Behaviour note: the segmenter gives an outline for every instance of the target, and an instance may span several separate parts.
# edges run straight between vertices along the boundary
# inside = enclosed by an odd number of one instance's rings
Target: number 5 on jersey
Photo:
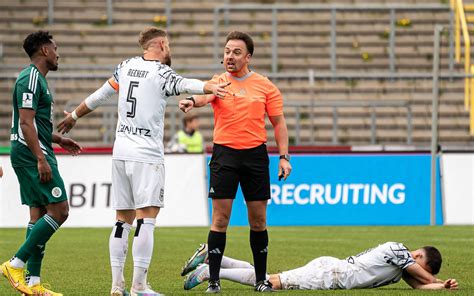
[[[129,86],[127,98],[127,102],[130,102],[131,104],[131,109],[127,114],[126,113],[127,117],[133,118],[135,117],[136,109],[137,98],[133,97],[133,92],[134,88],[139,86],[139,82],[135,81],[131,81]]]

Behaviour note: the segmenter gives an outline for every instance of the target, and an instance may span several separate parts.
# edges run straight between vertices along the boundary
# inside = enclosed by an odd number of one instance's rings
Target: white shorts
[[[348,270],[347,267],[347,262],[333,257],[320,257],[313,260],[304,266],[293,270],[283,272],[280,274],[280,278],[282,286],[282,289],[291,290],[321,290],[344,289],[340,283],[345,282]]]
[[[138,209],[151,206],[160,207],[164,207],[164,193],[165,171],[164,164],[155,164],[132,161],[116,160],[114,159],[112,163],[112,207],[116,210],[123,210]]]

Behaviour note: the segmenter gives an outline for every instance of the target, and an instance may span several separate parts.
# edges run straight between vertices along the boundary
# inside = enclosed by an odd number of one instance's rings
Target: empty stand
[[[22,49],[22,41],[28,33],[40,29],[49,30],[57,41],[60,55],[60,71],[50,74],[48,80],[55,97],[56,121],[60,119],[64,108],[79,102],[103,83],[112,72],[115,65],[127,57],[142,54],[137,42],[138,33],[147,25],[164,26],[165,1],[114,0],[113,25],[107,26],[106,1],[92,0],[69,1],[55,0],[53,25],[47,25],[47,0],[5,0],[0,3],[0,41],[3,49],[0,70],[0,126],[0,145],[8,145],[11,107],[11,93],[15,75],[29,61]],[[337,143],[360,145],[372,143],[371,109],[356,107],[338,108],[336,113],[332,108],[318,107],[313,109],[313,122],[307,108],[298,110],[292,105],[300,103],[338,101],[403,101],[410,105],[412,113],[411,142],[416,145],[427,145],[430,141],[432,83],[429,77],[425,79],[333,79],[329,74],[333,72],[331,61],[331,11],[282,11],[278,15],[278,73],[288,74],[286,78],[273,78],[287,102],[285,109],[292,144],[334,144],[334,117],[337,117]],[[388,73],[390,69],[390,10],[380,12],[342,11],[336,13],[336,73]],[[224,1],[172,1],[172,25],[169,29],[174,64],[183,76],[209,78],[221,69],[211,70],[216,61],[214,55],[214,8]],[[432,73],[433,32],[435,24],[450,25],[450,13],[447,1],[409,0],[388,1],[378,0],[377,4],[446,5],[446,11],[406,10],[395,12],[394,73]],[[219,13],[219,50],[221,50],[226,32],[235,29],[243,30],[252,34],[257,45],[251,66],[257,71],[272,74],[272,13],[268,11],[230,11],[225,23],[223,13]],[[463,79],[442,79],[440,93],[440,144],[474,144],[469,134],[469,116],[463,106]],[[379,144],[403,144],[407,142],[407,110],[398,108],[376,108],[375,142]],[[115,111],[111,106],[97,111],[81,121],[70,135],[86,145],[110,145],[111,129],[104,114]],[[443,72],[462,73],[462,66],[451,63],[449,31],[442,37],[441,68]],[[172,137],[172,131],[179,128],[181,115],[173,104],[167,110],[165,141]],[[212,143],[212,108],[200,108],[201,127],[207,143]],[[312,68],[316,74],[329,73],[325,76],[316,75],[314,84],[310,83],[308,77],[290,78],[293,73],[305,73]],[[335,0],[320,3],[340,5],[362,5],[373,1]],[[315,3],[313,1],[287,1],[277,3],[302,5]],[[269,144],[274,146],[273,131],[268,123]],[[273,4],[276,2],[263,0],[256,3]],[[231,0],[229,4],[238,4],[242,2]]]

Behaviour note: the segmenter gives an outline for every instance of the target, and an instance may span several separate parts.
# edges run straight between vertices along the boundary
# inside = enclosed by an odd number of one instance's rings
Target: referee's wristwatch
[[[284,155],[280,155],[279,158],[280,159],[284,159],[289,162],[290,162],[290,155],[286,154],[282,154]]]

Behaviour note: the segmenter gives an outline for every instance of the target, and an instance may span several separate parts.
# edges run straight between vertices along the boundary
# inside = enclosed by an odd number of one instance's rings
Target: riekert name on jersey
[[[345,184],[303,184],[285,184],[281,185],[271,184],[271,199],[269,204],[282,205],[291,205],[295,204],[302,205],[342,205],[351,204],[355,205],[360,204],[366,205],[383,204],[389,204],[400,205],[405,203],[406,192],[405,194],[406,187],[404,183],[386,184],[363,184],[359,183]]]

